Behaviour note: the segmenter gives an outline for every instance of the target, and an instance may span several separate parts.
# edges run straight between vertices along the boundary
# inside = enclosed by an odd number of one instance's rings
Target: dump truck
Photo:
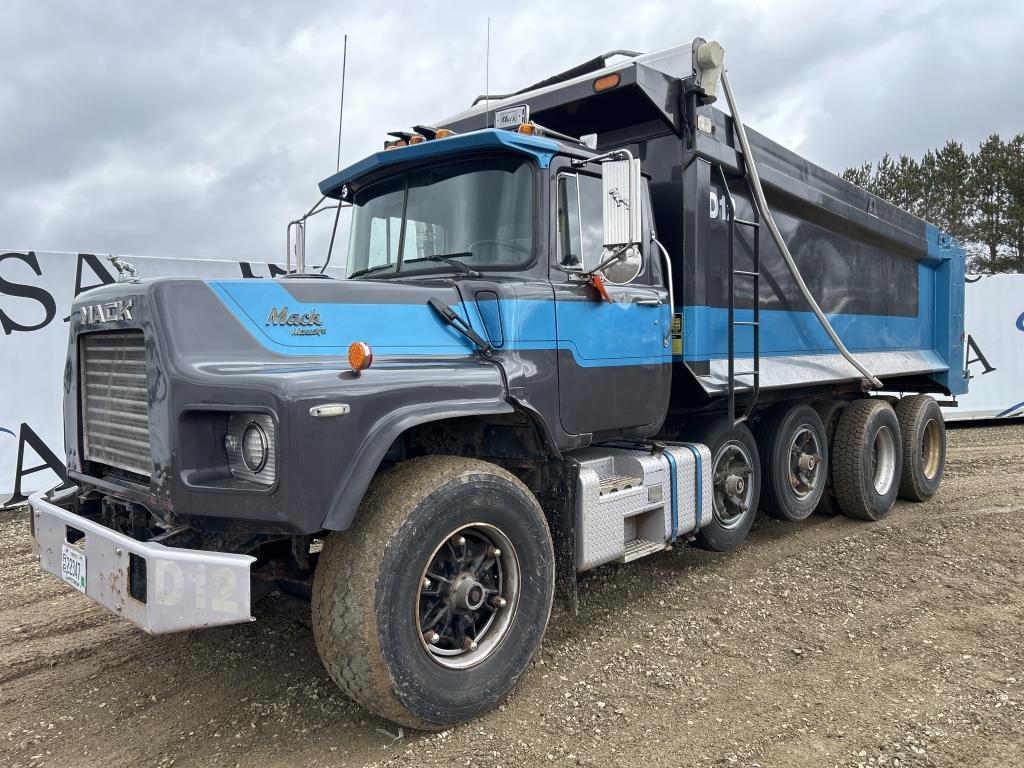
[[[485,94],[463,113],[392,133],[382,149],[320,182],[321,201],[291,229],[287,275],[251,280],[139,279],[125,267],[124,280],[80,294],[73,307],[63,386],[69,487],[36,494],[30,501],[33,547],[43,569],[151,634],[251,621],[253,604],[273,588],[310,599],[315,644],[331,678],[366,709],[405,726],[435,730],[472,719],[500,702],[528,668],[541,643],[556,592],[574,607],[581,573],[689,544],[722,553],[739,547],[759,512],[793,522],[819,511],[878,521],[899,497],[924,502],[936,493],[943,473],[946,434],[936,398],[965,393],[963,334],[964,252],[951,237],[749,129],[741,122],[720,45],[700,39],[655,53],[613,52],[512,94]],[[302,227],[310,215],[352,209],[345,280],[307,265]]]

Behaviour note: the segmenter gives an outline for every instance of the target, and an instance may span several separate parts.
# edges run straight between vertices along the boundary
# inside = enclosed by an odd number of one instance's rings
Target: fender
[[[514,407],[505,400],[487,398],[416,404],[411,404],[388,413],[369,430],[355,455],[355,459],[346,472],[342,474],[338,487],[322,527],[328,530],[345,530],[350,526],[360,503],[387,451],[397,438],[408,429],[425,423],[458,417],[503,414],[513,413]]]

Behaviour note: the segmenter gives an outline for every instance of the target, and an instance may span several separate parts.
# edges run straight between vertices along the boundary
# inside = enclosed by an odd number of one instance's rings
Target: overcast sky
[[[349,34],[349,60],[342,159],[344,165],[380,148],[387,132],[461,111],[484,89],[486,17],[491,20],[490,91],[509,92],[616,47],[647,52],[702,36],[723,43],[730,76],[747,123],[834,172],[888,152],[919,155],[953,137],[971,147],[993,131],[1007,136],[1024,130],[1024,4],[1018,0],[958,2],[678,2],[420,2],[416,3],[350,2],[52,2],[3,0],[0,17],[0,246],[7,248],[278,261],[283,256],[285,223],[317,200],[316,182],[334,172],[342,39]]]

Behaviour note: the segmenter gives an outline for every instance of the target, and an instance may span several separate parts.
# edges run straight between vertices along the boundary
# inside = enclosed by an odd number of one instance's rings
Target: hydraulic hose
[[[744,127],[738,111],[727,73],[723,70],[721,76],[721,81],[732,116],[735,131],[740,143],[744,163],[754,195],[757,208],[781,254],[803,297],[842,356],[877,389],[883,388],[882,382],[863,366],[847,348],[833,328],[809,290],[775,222],[767,203]]]

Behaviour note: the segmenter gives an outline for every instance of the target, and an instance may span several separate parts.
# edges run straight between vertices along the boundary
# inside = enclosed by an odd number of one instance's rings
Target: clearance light
[[[620,82],[620,75],[617,73],[613,73],[597,79],[593,82],[593,88],[595,92],[601,92],[618,86]]]
[[[535,135],[537,131],[536,125],[531,122],[526,122],[528,123],[523,123],[518,126],[517,131],[518,133],[528,135]]]
[[[404,140],[394,140],[396,141],[385,142],[384,147],[385,151],[400,148],[408,145]]]
[[[454,131],[445,128],[441,128],[436,131],[435,139],[440,139],[449,137],[455,135]]]
[[[358,341],[351,344],[348,351],[348,360],[352,372],[357,374],[371,366],[373,359],[372,349],[366,342]]]
[[[417,134],[412,136],[408,140],[408,144],[411,145],[421,143],[426,141],[426,137]]]

